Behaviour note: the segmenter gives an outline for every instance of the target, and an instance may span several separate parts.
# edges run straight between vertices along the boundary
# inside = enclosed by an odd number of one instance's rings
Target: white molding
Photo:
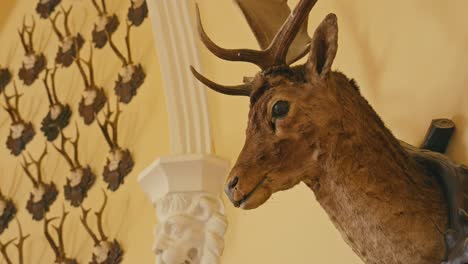
[[[158,220],[155,232],[155,244],[153,248],[156,255],[156,264],[178,264],[182,263],[197,264],[217,264],[224,248],[224,236],[227,226],[227,222],[222,201],[220,197],[224,178],[229,169],[228,162],[211,156],[201,155],[180,155],[182,156],[160,158],[152,164],[140,174],[138,180],[142,188],[151,199],[152,204],[156,209]]]
[[[152,24],[154,39],[161,67],[162,80],[165,93],[169,121],[171,153],[176,154],[196,153],[211,154],[212,150],[205,89],[192,75],[188,66],[192,65],[199,70],[200,66],[199,53],[195,37],[196,33],[189,6],[192,1],[182,0],[147,0],[149,15]]]

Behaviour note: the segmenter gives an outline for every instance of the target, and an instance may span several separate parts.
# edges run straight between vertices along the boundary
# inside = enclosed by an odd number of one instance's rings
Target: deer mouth
[[[234,206],[238,208],[240,207],[244,207],[244,206],[246,203],[252,196],[262,185],[265,181],[267,179],[267,175],[265,175],[259,183],[248,193],[242,197],[243,198],[237,201],[233,201]]]

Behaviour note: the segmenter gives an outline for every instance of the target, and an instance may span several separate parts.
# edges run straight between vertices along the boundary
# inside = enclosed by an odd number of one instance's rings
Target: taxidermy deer
[[[117,264],[122,262],[123,256],[123,251],[120,245],[115,238],[111,243],[108,238],[105,234],[103,228],[103,213],[105,208],[107,204],[107,195],[103,189],[104,199],[103,204],[99,211],[95,213],[97,220],[97,225],[100,238],[92,230],[88,224],[87,219],[88,214],[91,210],[82,208],[82,217],[80,217],[81,222],[83,226],[92,239],[94,243],[94,247],[91,264]]]
[[[10,223],[13,219],[17,213],[17,209],[12,199],[8,198],[4,196],[1,190],[0,191],[0,235],[7,229]]]
[[[0,252],[5,260],[6,264],[11,264],[15,263],[22,264],[24,263],[24,254],[23,249],[24,243],[26,240],[31,235],[24,235],[21,226],[20,222],[17,219],[17,221],[19,236],[18,238],[14,238],[10,240],[5,243],[0,243]],[[18,243],[14,244],[18,251],[17,256],[17,262],[12,262],[11,258],[8,254],[7,250],[9,245],[10,245],[16,240],[18,240]]]
[[[50,222],[58,219],[58,217],[54,217],[49,219],[45,218],[44,221],[44,234],[51,248],[54,252],[56,258],[54,263],[61,264],[78,264],[78,262],[74,259],[67,257],[65,250],[63,234],[65,220],[69,213],[65,211],[65,209],[63,206],[63,212],[61,217],[59,226],[53,226],[54,229],[57,235],[57,243],[53,238],[49,231],[49,226]]]
[[[66,183],[64,186],[64,194],[65,200],[70,201],[70,204],[75,207],[79,207],[87,196],[88,192],[93,185],[96,177],[94,173],[91,169],[89,165],[81,165],[78,152],[79,148],[79,141],[80,135],[77,124],[76,129],[75,141],[65,136],[62,130],[60,131],[61,137],[61,142],[59,147],[53,144],[54,147],[59,153],[66,161],[69,166],[70,170],[70,174],[67,178]],[[66,146],[68,142],[73,148],[73,156],[67,152]]]
[[[33,42],[33,37],[36,25],[34,18],[32,20],[32,25],[27,27],[26,23],[26,19],[24,16],[22,28],[18,31],[20,38],[25,54],[23,59],[22,66],[19,71],[18,74],[19,79],[23,81],[24,84],[28,86],[32,85],[42,71],[46,68],[47,62],[45,55],[41,52],[36,52]]]
[[[215,91],[230,95],[250,96],[250,109],[245,144],[226,182],[226,193],[234,205],[243,209],[254,209],[266,202],[274,192],[289,189],[303,181],[314,193],[317,199],[345,240],[365,263],[382,264],[409,263],[413,264],[442,263],[468,263],[466,210],[463,191],[467,191],[468,168],[453,163],[441,154],[420,150],[400,142],[395,138],[361,94],[354,80],[348,78],[342,73],[331,69],[337,50],[338,26],[335,14],[329,14],[317,28],[308,48],[308,39],[303,35],[308,15],[317,0],[301,0],[290,16],[281,18],[285,24],[265,25],[268,9],[254,9],[250,8],[268,5],[273,8],[287,9],[286,1],[269,2],[237,0],[256,36],[263,50],[258,51],[245,49],[233,50],[223,49],[211,41],[204,31],[198,15],[198,23],[201,40],[212,53],[225,60],[244,61],[256,64],[262,70],[251,80],[239,86],[226,86],[214,83],[201,75],[192,68],[195,77]],[[305,47],[309,52],[308,60],[304,65],[290,66],[303,53]]]
[[[45,147],[42,153],[38,159],[34,159],[30,153],[28,153],[29,158],[29,162],[23,154],[23,162],[21,165],[25,173],[32,183],[33,184],[33,188],[28,199],[26,207],[27,211],[31,214],[34,220],[39,221],[43,219],[50,208],[57,198],[58,192],[54,182],[47,183],[43,180],[42,169],[42,163],[47,154],[47,147]],[[35,168],[36,179],[33,175],[33,172],[29,170],[32,164]]]
[[[108,39],[107,34],[111,35],[117,30],[120,23],[118,18],[116,14],[108,15],[107,9],[105,0],[101,0],[101,5],[100,7],[96,0],[92,0],[93,5],[98,13],[98,18],[95,24],[94,23],[94,28],[92,32],[92,40],[96,48],[103,48],[107,43]]]

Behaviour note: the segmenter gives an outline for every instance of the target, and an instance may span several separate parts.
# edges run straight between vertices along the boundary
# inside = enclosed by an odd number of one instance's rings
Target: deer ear
[[[327,76],[331,69],[331,66],[334,60],[337,50],[338,42],[337,44],[338,36],[337,18],[335,14],[328,14],[315,31],[311,44],[310,53],[306,66],[306,74],[309,81],[319,80]]]

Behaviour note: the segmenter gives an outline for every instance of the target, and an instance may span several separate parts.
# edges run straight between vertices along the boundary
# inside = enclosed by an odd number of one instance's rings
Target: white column
[[[206,103],[205,88],[192,75],[189,69],[190,64],[200,70],[199,55],[196,40],[196,33],[189,6],[193,2],[185,0],[147,0],[156,48],[158,52],[169,120],[171,156],[161,158],[155,161],[140,174],[138,180],[145,193],[149,196],[155,208],[159,223],[156,225],[154,250],[157,264],[179,264],[183,263],[198,264],[218,264],[224,245],[223,237],[227,226],[221,195],[223,183],[229,168],[228,162],[212,156],[212,150],[208,114]]]

